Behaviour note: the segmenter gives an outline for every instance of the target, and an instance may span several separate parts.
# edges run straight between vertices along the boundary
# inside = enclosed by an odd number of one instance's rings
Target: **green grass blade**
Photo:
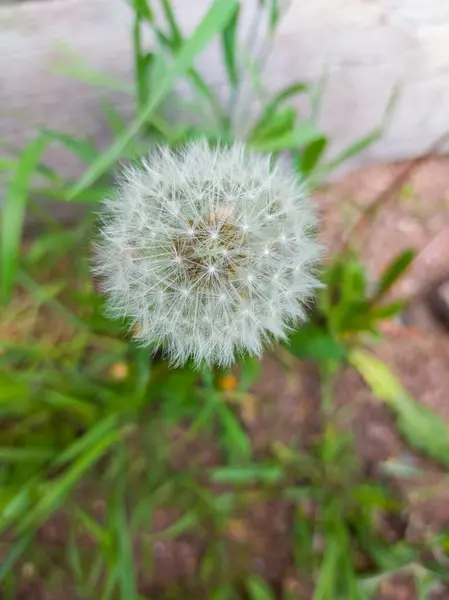
[[[254,575],[246,578],[246,587],[250,600],[276,600],[273,592],[266,582],[261,578]]]
[[[322,138],[322,134],[318,131],[314,125],[310,123],[304,123],[299,125],[298,125],[292,130],[284,134],[274,138],[270,138],[261,140],[257,140],[252,143],[252,147],[261,152],[279,152],[284,150],[300,148],[317,140],[318,139]]]
[[[215,0],[211,7],[196,29],[194,33],[183,45],[176,57],[172,66],[168,69],[151,95],[145,107],[141,110],[139,115],[131,122],[127,129],[91,166],[76,183],[70,193],[70,199],[74,198],[85,190],[112,166],[119,158],[122,151],[134,136],[138,133],[170,91],[178,78],[186,73],[191,66],[195,58],[207,45],[216,34],[223,29],[232,17],[238,5],[238,0]]]
[[[240,9],[240,5],[222,32],[222,48],[225,66],[227,71],[229,81],[232,87],[237,88],[239,81],[239,77],[237,59],[237,32]]]
[[[148,98],[149,88],[149,68],[153,54],[147,54],[144,48],[143,43],[142,28],[143,22],[147,17],[146,9],[148,9],[147,1],[135,0],[134,5],[133,43],[134,65],[134,71],[136,87],[136,93],[139,106],[144,106]]]
[[[2,563],[0,566],[0,583],[2,583],[7,575],[10,573],[15,564],[20,558],[27,548],[31,542],[34,536],[34,532],[32,532],[22,536],[13,544],[8,553],[6,557],[2,559]]]
[[[66,449],[58,458],[55,463],[55,466],[59,467],[75,459],[87,449],[95,444],[106,436],[110,436],[112,433],[116,433],[116,439],[118,439],[118,432],[116,432],[117,416],[114,414],[105,418],[93,427]]]
[[[216,415],[217,415],[221,432],[220,440],[223,447],[226,451],[231,462],[250,459],[252,452],[251,442],[245,430],[231,409],[222,402],[218,402],[215,406]]]
[[[376,293],[376,299],[387,292],[406,271],[413,261],[416,255],[416,251],[412,249],[407,249],[396,257],[387,267],[381,277],[378,285],[378,289]]]
[[[170,0],[161,0],[161,2],[165,17],[169,26],[171,33],[172,42],[176,50],[179,48],[182,42],[182,37],[181,32],[175,18],[174,13],[172,9],[172,5]]]
[[[54,44],[57,50],[67,58],[65,62],[59,61],[55,66],[55,72],[87,83],[116,91],[132,94],[134,93],[134,88],[133,84],[121,80],[110,76],[93,68],[75,51],[69,46],[63,42],[59,41]]]
[[[134,10],[139,13],[142,18],[146,20],[150,23],[154,23],[154,14],[147,0],[134,0],[133,2]]]
[[[30,526],[33,527],[43,522],[60,507],[63,501],[88,470],[92,468],[95,463],[103,457],[106,453],[117,441],[117,433],[114,431],[100,440],[79,457],[77,461],[62,475],[56,480],[48,484],[48,490],[26,515],[21,521],[18,526],[19,533],[26,531]]]
[[[327,548],[321,565],[317,583],[312,600],[334,600],[336,597],[336,590],[340,567],[341,551],[338,540],[332,538],[327,540]]]
[[[3,304],[7,304],[11,297],[14,282],[19,262],[19,256],[23,225],[30,188],[32,179],[42,155],[50,140],[46,135],[41,134],[27,145],[17,162],[8,188],[2,209],[0,247],[1,294]]]
[[[339,167],[347,161],[359,155],[370,147],[379,140],[383,132],[380,127],[375,129],[346,148],[333,159],[324,165],[323,166],[323,177]]]
[[[27,447],[29,448],[0,447],[0,463],[30,463],[41,463],[53,458],[55,452],[51,449],[37,448]]]
[[[49,129],[45,129],[43,132],[50,141],[58,142],[65,147],[83,162],[89,164],[97,158],[99,153],[93,142],[88,138],[77,138],[71,135]]]
[[[126,513],[125,492],[126,483],[123,478],[117,486],[114,505],[114,517],[118,543],[118,575],[120,584],[121,600],[135,600],[137,596],[137,589],[135,577],[133,553],[132,548],[132,541],[130,536]]]
[[[395,413],[397,418],[397,425],[400,432],[411,446],[426,452],[444,465],[449,466],[449,430],[445,422],[433,412],[419,403],[409,395],[397,378],[392,373],[388,365],[369,353],[359,349],[353,349],[349,355],[349,362],[358,370],[377,398],[384,401]]]
[[[211,482],[216,483],[234,485],[252,485],[256,483],[261,483],[268,485],[277,483],[282,479],[283,473],[282,467],[278,466],[258,464],[253,464],[245,466],[227,466],[214,468],[210,472]]]

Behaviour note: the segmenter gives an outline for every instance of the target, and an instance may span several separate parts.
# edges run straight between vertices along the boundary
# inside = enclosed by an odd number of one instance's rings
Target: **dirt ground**
[[[388,362],[411,394],[449,423],[449,335],[433,318],[425,301],[432,285],[449,275],[449,159],[433,158],[417,169],[396,199],[391,199],[375,220],[359,238],[359,251],[375,278],[399,251],[412,247],[419,251],[415,263],[392,294],[409,297],[409,307],[404,321],[385,325],[385,337],[376,350],[379,356]],[[259,404],[244,415],[245,423],[253,439],[256,450],[262,452],[274,438],[287,443],[300,431],[306,444],[316,434],[319,394],[317,374],[312,366],[304,365],[294,374],[285,374],[274,360],[268,357],[264,361],[263,377],[253,389]],[[420,462],[424,460],[406,448],[396,431],[393,418],[385,407],[372,397],[357,374],[348,369],[339,377],[335,387],[337,402],[357,406],[351,413],[347,426],[354,434],[359,455],[367,469],[375,472],[380,462],[397,459]],[[235,522],[229,533],[231,540],[248,542],[251,549],[250,556],[241,557],[241,561],[250,561],[253,569],[271,580],[281,581],[284,588],[303,593],[300,583],[290,576],[288,568],[290,552],[285,535],[290,523],[289,509],[281,503],[255,505],[251,515]],[[396,164],[365,168],[347,176],[343,180],[316,195],[322,216],[322,239],[330,254],[342,244],[343,231],[359,212],[360,208],[372,202],[407,165]],[[156,579],[151,585],[162,586],[174,579],[194,573],[201,549],[189,538],[173,542],[158,542],[156,548]],[[410,504],[406,536],[420,536],[449,524],[449,490],[443,486],[435,497],[424,503]],[[415,600],[410,581],[399,578],[382,584],[378,600]],[[26,586],[18,600],[62,600],[44,593],[38,581]],[[42,534],[44,539],[59,534],[54,522]],[[449,600],[449,593],[442,591],[434,600]],[[170,515],[160,514],[161,528]],[[63,600],[72,600],[68,592]]]

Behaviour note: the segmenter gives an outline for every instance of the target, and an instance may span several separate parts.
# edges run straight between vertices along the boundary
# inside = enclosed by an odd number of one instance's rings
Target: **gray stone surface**
[[[449,127],[449,0],[293,0],[285,14],[266,66],[265,79],[269,89],[274,90],[296,80],[316,81],[325,71],[328,79],[319,123],[333,140],[332,152],[336,152],[378,124],[395,85],[401,84],[401,95],[389,129],[383,139],[353,163],[386,161],[413,156],[422,152]],[[132,98],[125,94],[106,90],[73,80],[56,72],[54,64],[62,59],[56,43],[63,42],[95,67],[115,77],[131,80],[130,28],[131,16],[125,0],[45,0],[0,7],[0,140],[20,146],[39,125],[91,135],[106,145],[107,131],[102,116],[101,99],[111,101],[126,115],[132,111]],[[197,64],[222,95],[226,93],[217,47],[213,46],[197,60]],[[209,0],[173,0],[185,32],[190,32],[209,4]],[[50,160],[69,175],[77,174],[81,167],[59,149],[52,149]],[[243,0],[246,31],[251,23],[253,0]]]

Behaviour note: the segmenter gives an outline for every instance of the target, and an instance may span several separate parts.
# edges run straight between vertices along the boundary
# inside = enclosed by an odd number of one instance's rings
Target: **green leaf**
[[[94,69],[68,45],[58,40],[55,44],[58,51],[71,61],[69,65],[68,61],[64,62],[58,62],[54,69],[59,73],[76,79],[82,81],[116,91],[134,94],[134,86],[127,82],[113,77]]]
[[[382,134],[382,130],[380,128],[376,128],[371,132],[354,143],[352,144],[330,161],[324,166],[326,173],[329,173],[350,159],[359,155],[370,147],[379,140]]]
[[[4,408],[10,406],[15,409],[19,408],[20,404],[18,403],[23,403],[30,394],[30,389],[28,385],[25,381],[20,380],[15,376],[6,372],[0,371],[0,414],[3,412]]]
[[[79,523],[93,539],[104,547],[111,546],[113,542],[110,532],[107,528],[100,525],[100,523],[84,510],[79,507],[75,507],[74,515]]]
[[[236,598],[236,592],[231,585],[226,585],[220,587],[220,588],[214,590],[209,600],[232,600]]]
[[[295,83],[285,88],[274,97],[265,107],[262,114],[255,127],[261,127],[268,124],[277,112],[279,107],[287,100],[295,96],[295,95],[308,92],[309,88],[307,84],[303,83]]]
[[[333,600],[337,597],[336,593],[337,583],[339,576],[340,566],[340,562],[342,551],[340,547],[339,540],[334,537],[329,537],[326,541],[326,551],[321,566],[313,597],[313,600]]]
[[[400,300],[381,306],[374,306],[370,311],[370,315],[371,319],[375,320],[382,319],[390,319],[404,311],[406,304],[406,300]]]
[[[303,176],[308,176],[315,169],[327,146],[328,140],[324,135],[307,145],[297,161],[297,168]]]
[[[34,537],[34,531],[21,536],[10,548],[6,556],[2,557],[2,562],[0,566],[0,583],[2,583],[7,575],[11,573],[15,564],[20,558],[26,550],[32,541]]]
[[[23,225],[32,179],[36,171],[37,166],[49,142],[48,136],[41,134],[26,146],[15,166],[4,200],[1,217],[0,261],[1,281],[1,294],[3,304],[7,304],[11,296],[18,266]]]
[[[89,138],[79,139],[73,136],[60,132],[49,129],[44,129],[43,133],[47,136],[50,141],[58,142],[69,150],[82,161],[89,164],[97,158],[99,153],[93,142]]]
[[[115,436],[115,440],[119,439],[119,433],[117,430],[117,415],[113,414],[106,417],[90,429],[81,437],[74,442],[59,455],[55,462],[55,466],[60,467],[74,460],[84,452],[88,451],[89,448],[94,446],[106,437]]]
[[[360,373],[372,390],[376,397],[390,404],[394,404],[398,398],[406,394],[404,388],[391,371],[388,365],[371,354],[359,349],[354,349],[349,352],[348,357],[349,361]]]
[[[52,390],[46,390],[44,395],[43,402],[56,410],[66,411],[84,419],[89,423],[92,423],[97,414],[97,408],[90,402],[84,401],[72,396]]]
[[[341,294],[340,302],[344,304],[364,302],[366,298],[367,285],[366,272],[365,266],[360,261],[357,257],[351,257],[346,260],[342,267],[340,276]]]
[[[66,472],[53,481],[46,483],[46,490],[42,496],[28,512],[18,525],[19,533],[23,533],[29,526],[33,527],[38,525],[44,521],[60,507],[63,501],[85,474],[117,441],[117,433],[114,431],[100,440],[77,459]]]
[[[132,544],[126,513],[125,494],[126,481],[122,476],[122,480],[117,485],[113,503],[115,524],[118,546],[118,571],[120,586],[120,596],[121,600],[135,600],[137,597],[137,588],[135,574]]]
[[[449,467],[449,429],[446,423],[434,413],[419,403],[409,395],[391,371],[388,365],[371,354],[359,349],[353,349],[349,354],[349,361],[360,373],[372,390],[375,396],[385,402],[396,413],[398,429],[410,445],[426,452],[435,459]]]
[[[54,457],[54,451],[51,449],[25,447],[21,448],[10,448],[0,447],[0,463],[5,462],[9,463],[34,462],[40,463],[45,462]]]
[[[387,267],[382,275],[378,285],[378,289],[376,293],[376,299],[388,291],[393,285],[404,273],[412,263],[416,255],[416,251],[412,249],[407,249],[396,257]]]
[[[134,11],[139,14],[140,18],[147,20],[150,24],[154,23],[154,15],[152,10],[149,5],[147,0],[133,0],[134,7]]]
[[[102,105],[104,113],[104,116],[109,128],[114,135],[118,135],[122,133],[126,128],[126,123],[122,116],[119,113],[114,105],[108,102],[103,102]]]
[[[130,141],[142,128],[170,91],[178,78],[184,75],[191,66],[197,55],[201,52],[220,30],[222,30],[233,16],[238,6],[238,0],[215,0],[191,37],[183,44],[172,65],[162,74],[162,67],[159,71],[159,75],[162,75],[158,85],[154,87],[146,104],[124,132],[116,140],[91,166],[81,177],[74,186],[70,194],[70,199],[74,198],[85,190],[111,167],[119,158],[122,151]]]
[[[278,137],[283,136],[293,130],[296,120],[296,112],[292,107],[288,107],[273,115],[268,122],[257,123],[248,139],[248,143],[256,145]]]
[[[259,140],[255,140],[252,144],[255,149],[261,152],[278,152],[283,150],[300,148],[322,137],[322,135],[312,123],[304,123],[285,133],[274,138]]]
[[[240,11],[240,4],[233,16],[223,30],[221,38],[222,42],[222,47],[224,59],[229,81],[232,87],[237,87],[239,78],[237,62],[237,29]]]
[[[149,91],[150,71],[154,58],[154,54],[146,52],[143,46],[142,33],[142,22],[147,19],[151,24],[153,21],[153,17],[146,0],[134,0],[133,46],[134,64],[136,88],[136,93],[139,106],[143,106],[147,102]]]
[[[174,523],[161,532],[161,536],[167,539],[171,538],[175,538],[196,527],[199,520],[199,516],[196,511],[190,510],[183,515]]]
[[[264,580],[254,575],[247,578],[245,583],[248,594],[250,600],[275,600],[275,596],[272,590]]]
[[[218,400],[215,405],[215,409],[221,428],[221,442],[228,452],[230,459],[241,460],[250,457],[252,452],[251,443],[249,437],[237,418],[224,402]]]
[[[215,483],[236,484],[246,484],[250,485],[256,483],[273,484],[279,482],[283,475],[283,471],[281,467],[267,465],[254,464],[246,466],[233,466],[219,467],[211,470],[210,480]]]
[[[174,13],[172,9],[172,5],[171,0],[161,0],[162,5],[165,17],[169,26],[171,34],[171,40],[174,46],[175,50],[178,50],[183,40],[182,37],[181,32],[175,18]]]
[[[334,339],[331,334],[313,323],[309,323],[304,325],[294,332],[290,337],[286,347],[290,352],[299,358],[311,360],[342,360],[345,356],[346,351],[344,346]]]

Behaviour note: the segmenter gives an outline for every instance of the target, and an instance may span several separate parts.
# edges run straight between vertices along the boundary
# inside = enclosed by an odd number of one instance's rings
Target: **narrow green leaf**
[[[316,168],[327,146],[328,140],[324,135],[309,144],[305,147],[298,160],[297,167],[303,176],[309,176],[312,171]]]
[[[34,537],[34,531],[21,536],[10,548],[6,556],[2,558],[2,562],[0,566],[0,583],[2,583],[7,575],[11,573],[14,566],[26,550],[32,541]]]
[[[292,130],[278,137],[271,139],[253,141],[253,147],[259,151],[264,152],[278,152],[283,150],[300,148],[322,137],[322,134],[317,130],[315,126],[309,123],[303,123]]]
[[[270,102],[266,104],[261,116],[254,127],[254,129],[262,129],[268,125],[278,111],[279,107],[288,99],[298,94],[308,92],[308,86],[303,83],[296,83],[287,87],[277,94]]]
[[[382,319],[390,319],[404,311],[406,304],[406,300],[400,300],[381,306],[374,306],[370,311],[370,317],[375,320]]]
[[[410,445],[424,451],[443,464],[449,467],[449,429],[446,423],[434,413],[411,397],[391,371],[388,365],[371,354],[359,349],[353,349],[349,354],[349,361],[360,373],[372,390],[375,396],[387,403],[396,414],[398,429]]]
[[[268,122],[260,122],[256,124],[248,139],[248,143],[255,144],[262,143],[271,139],[286,135],[294,129],[297,115],[295,110],[291,107],[287,107],[273,115]]]
[[[13,170],[16,164],[16,160],[11,158],[12,159],[0,159],[0,171],[8,171]]]
[[[332,537],[327,539],[326,551],[323,559],[313,597],[313,600],[333,600],[337,597],[336,592],[337,583],[339,575],[339,566],[342,550],[337,539]]]
[[[134,10],[139,13],[140,17],[146,20],[151,24],[155,22],[154,14],[147,0],[134,0]]]
[[[197,55],[203,50],[214,36],[229,22],[238,6],[238,0],[215,0],[212,5],[192,36],[183,45],[173,63],[167,70],[150,96],[147,103],[137,116],[130,124],[127,129],[91,166],[82,176],[74,186],[70,194],[70,199],[75,198],[93,183],[115,163],[123,150],[129,142],[139,131],[171,90],[175,81],[189,69]]]
[[[98,412],[96,407],[92,403],[84,401],[72,396],[52,390],[46,390],[43,400],[44,403],[47,404],[57,410],[58,409],[78,416],[84,419],[89,423],[93,421]]]
[[[342,360],[345,356],[346,352],[345,347],[333,338],[331,334],[313,323],[308,323],[296,330],[289,338],[286,348],[293,354],[299,358],[311,360]]]
[[[75,507],[75,517],[94,540],[98,543],[105,547],[111,544],[112,540],[108,529],[99,524],[99,522],[86,512],[79,507]]]
[[[101,440],[78,458],[78,460],[62,475],[57,479],[46,484],[47,490],[36,504],[32,508],[20,522],[18,526],[19,533],[26,531],[28,527],[37,525],[45,520],[58,509],[65,498],[80,480],[87,471],[92,468],[97,461],[104,456],[111,446],[117,442],[117,436],[116,432],[112,432]]]
[[[54,43],[58,51],[71,61],[66,63],[59,62],[55,66],[55,71],[75,79],[116,91],[134,94],[134,87],[132,84],[110,76],[94,69],[80,56],[64,42],[59,41]]]
[[[161,0],[162,7],[171,33],[171,40],[174,46],[175,51],[179,49],[183,41],[181,32],[179,27],[176,21],[174,13],[172,8],[172,4],[170,0]]]
[[[114,516],[118,545],[118,574],[120,585],[120,594],[121,600],[135,600],[137,597],[137,588],[135,575],[134,562],[131,537],[127,520],[125,498],[125,490],[126,482],[122,476],[122,480],[118,483],[114,500]]]
[[[0,463],[4,462],[11,463],[27,463],[31,462],[42,463],[54,457],[54,450],[50,449],[34,448],[10,448],[0,447]]]
[[[393,285],[404,273],[412,263],[416,255],[416,251],[412,249],[407,249],[396,257],[387,267],[382,275],[378,285],[378,289],[376,293],[376,298],[378,298],[389,290]]]
[[[381,128],[377,128],[368,134],[349,146],[335,157],[323,166],[324,174],[328,174],[348,160],[359,155],[370,147],[379,140],[382,134]]]
[[[281,480],[283,475],[283,471],[281,467],[275,466],[254,464],[242,467],[234,466],[219,467],[211,470],[210,480],[215,483],[242,484],[246,484],[250,485],[256,483],[274,484]]]
[[[126,123],[122,116],[119,113],[114,105],[108,102],[102,103],[105,119],[111,131],[114,135],[118,135],[122,133],[126,128]]]
[[[275,596],[273,591],[263,579],[254,575],[247,578],[245,583],[248,594],[250,600],[275,600]]]
[[[116,429],[117,425],[117,415],[113,414],[106,417],[85,433],[82,437],[78,439],[60,454],[55,462],[55,466],[59,467],[72,461],[88,449],[96,444],[102,439],[111,435],[115,435],[118,440],[120,435]]]
[[[272,33],[274,33],[281,15],[281,13],[279,5],[279,0],[271,0],[270,15],[270,28]]]
[[[53,141],[58,142],[69,150],[82,161],[89,164],[98,157],[98,151],[93,142],[87,138],[83,139],[79,139],[73,136],[60,132],[49,129],[44,129],[43,133],[48,137],[49,141]]]
[[[218,401],[215,406],[215,410],[218,418],[222,433],[221,440],[229,455],[239,460],[250,457],[252,452],[250,440],[246,432],[234,414],[224,402]]]
[[[38,164],[49,142],[48,136],[41,134],[27,145],[17,162],[13,172],[11,180],[7,189],[3,204],[1,218],[0,260],[1,272],[1,294],[3,304],[7,304],[10,299],[18,267],[23,225],[30,188],[32,184],[32,179]]]
[[[197,524],[199,520],[199,516],[196,511],[191,510],[187,512],[183,515],[174,523],[165,529],[160,535],[166,538],[175,538],[183,534],[188,531],[192,530]]]
[[[237,597],[235,589],[230,585],[224,585],[219,588],[214,590],[209,600],[233,600]]]
[[[152,61],[153,56],[151,53],[147,54],[143,46],[142,33],[142,21],[146,20],[148,6],[145,0],[134,0],[133,45],[134,65],[136,88],[136,93],[139,107],[144,106],[148,99],[149,87],[149,67]]]
[[[237,59],[237,32],[240,10],[240,6],[239,6],[230,20],[223,30],[221,38],[223,55],[228,77],[231,87],[236,88],[238,84],[239,78]]]
[[[360,349],[353,349],[348,353],[348,358],[350,362],[360,373],[372,390],[376,397],[390,404],[396,402],[396,399],[406,394],[404,388],[391,371],[388,365],[371,354]]]

